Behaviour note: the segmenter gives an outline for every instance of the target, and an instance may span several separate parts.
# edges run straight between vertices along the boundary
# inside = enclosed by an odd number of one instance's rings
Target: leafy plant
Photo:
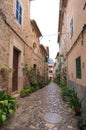
[[[34,82],[34,68],[33,67],[29,67],[26,63],[25,67],[26,75],[28,78],[30,82],[30,83]]]
[[[71,97],[72,93],[72,89],[66,86],[64,87],[65,86],[61,86],[61,95],[63,100],[65,101],[69,101],[69,97]]]
[[[15,99],[16,98],[14,98],[6,93],[7,92],[1,91],[0,92],[0,121],[2,124],[6,124],[7,123],[7,119],[8,115],[13,115],[16,110],[17,106],[18,108],[18,104]]]
[[[81,130],[86,130],[86,115],[84,116],[80,116],[77,118],[78,126],[80,129]]]
[[[35,82],[33,82],[32,81],[31,86],[28,86],[20,91],[20,96],[23,97],[30,95],[30,93],[31,93],[39,89],[44,87],[45,86],[44,82],[37,82],[39,83]]]
[[[35,88],[35,89],[39,86],[37,82],[31,82],[31,86]]]
[[[34,92],[36,89],[36,88],[32,86],[28,86],[30,87],[27,87],[21,90],[20,92],[20,96],[23,97],[30,95],[30,93]]]
[[[1,73],[9,73],[13,70],[6,65],[3,65],[1,68]]]
[[[70,97],[69,98],[69,103],[70,107],[76,111],[80,111],[81,109],[81,100],[80,102],[77,95],[78,94],[73,91]]]
[[[43,82],[38,82],[38,85],[40,89],[44,87],[45,85],[45,83]]]

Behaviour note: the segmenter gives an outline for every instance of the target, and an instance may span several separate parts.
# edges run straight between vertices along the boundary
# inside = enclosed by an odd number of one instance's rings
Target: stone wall
[[[68,84],[70,87],[72,87],[70,86],[74,87],[74,88],[78,95],[80,101],[81,99],[82,101],[82,108],[84,113],[86,113],[86,86],[83,86],[77,83],[70,80],[69,79]]]
[[[76,87],[75,88],[77,91],[79,98],[84,97],[85,94],[86,96],[86,43],[86,24],[86,7],[84,10],[85,1],[83,0],[69,0],[71,1],[67,1],[67,5],[65,7],[61,7],[60,12],[62,14],[60,18],[61,23],[59,28],[60,34],[59,38],[61,43],[60,53],[62,53],[63,51],[64,57],[63,63],[66,67],[67,65],[67,80],[70,86],[71,84]],[[81,78],[77,78],[76,73],[76,60],[79,56],[81,59]],[[86,106],[85,100],[86,102],[86,97],[85,97],[83,102],[83,106]],[[72,28],[70,28],[71,20],[73,20]],[[73,29],[73,33],[71,36],[71,29]]]
[[[0,2],[0,69],[1,71],[2,66],[5,65],[12,69],[13,69],[13,52],[14,48],[19,51],[18,64],[18,92],[23,88],[25,81],[26,83],[24,72],[25,64],[28,64],[32,68],[35,63],[39,69],[40,72],[43,77],[44,77],[44,73],[45,65],[44,67],[45,62],[44,60],[45,56],[44,52],[42,55],[42,49],[40,49],[40,47],[39,36],[37,36],[37,32],[33,31],[33,29],[31,25],[30,18],[30,5],[29,1],[20,0],[21,5],[23,10],[22,14],[22,25],[19,25],[19,24],[15,16],[15,14],[16,4],[14,0],[8,0],[10,1],[2,0]],[[3,78],[0,71],[0,74],[0,88],[6,89],[8,92],[8,93],[12,94],[12,73],[10,73],[8,77],[5,77],[8,79]],[[34,50],[33,45],[34,41],[37,45],[37,47],[36,51]],[[29,85],[29,82],[28,83]]]

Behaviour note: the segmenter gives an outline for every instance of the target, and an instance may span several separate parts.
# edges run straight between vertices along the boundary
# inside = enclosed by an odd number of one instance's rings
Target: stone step
[[[17,93],[12,96],[16,99],[19,99],[20,98],[20,94],[18,93]]]

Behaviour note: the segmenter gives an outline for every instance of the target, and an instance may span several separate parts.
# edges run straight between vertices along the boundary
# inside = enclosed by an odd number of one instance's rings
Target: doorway
[[[18,65],[19,55],[19,51],[18,50],[14,48],[13,51],[13,71],[12,84],[12,92],[16,91],[17,89],[18,91]]]

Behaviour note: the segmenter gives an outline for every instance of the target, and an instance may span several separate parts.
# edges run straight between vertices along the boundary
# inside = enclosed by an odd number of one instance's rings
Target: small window
[[[78,57],[76,60],[76,78],[82,79],[81,78],[81,57]]]
[[[52,70],[50,70],[49,73],[52,73]]]
[[[70,34],[72,38],[73,34],[74,28],[73,25],[74,27],[73,23],[73,19],[72,17],[70,24]]]
[[[36,49],[37,47],[36,43],[34,41],[33,46],[33,48]]]
[[[35,69],[36,68],[36,64],[33,64],[33,68]]]
[[[21,26],[22,23],[22,8],[18,0],[16,0],[16,18]]]

